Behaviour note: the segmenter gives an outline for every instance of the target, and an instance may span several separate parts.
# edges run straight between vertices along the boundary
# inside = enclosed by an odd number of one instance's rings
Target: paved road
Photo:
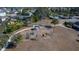
[[[26,30],[30,30],[32,27],[28,28],[21,29],[21,30],[16,32],[10,36],[6,44],[1,50],[2,51],[4,51],[6,48],[8,44],[8,42],[11,42],[12,41],[12,37],[17,34],[21,32]]]

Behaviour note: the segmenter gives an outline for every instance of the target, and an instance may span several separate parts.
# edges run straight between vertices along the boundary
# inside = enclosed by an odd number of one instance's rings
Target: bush
[[[9,49],[12,48],[16,48],[17,44],[20,44],[18,43],[22,42],[22,36],[18,34],[19,35],[17,35],[12,38],[12,42],[8,42],[8,46],[5,48]]]
[[[64,22],[64,26],[69,27],[67,28],[72,28],[73,24],[70,22]]]
[[[26,8],[25,7],[22,11],[21,15],[29,15],[27,13],[28,9]]]
[[[36,40],[36,38],[31,38],[31,40]]]
[[[22,42],[22,38],[23,40],[22,35],[18,34],[16,36],[15,35],[13,39],[14,41],[14,42],[18,43]]]
[[[10,22],[6,24],[6,28],[3,33],[6,33],[4,34],[9,33],[10,33],[20,28],[24,25],[24,23],[20,21],[14,21],[16,22],[11,21]]]
[[[56,19],[53,19],[51,23],[54,24],[54,25],[59,23],[60,22]]]
[[[8,35],[1,35],[0,38],[0,49],[5,45],[8,39]]]
[[[6,28],[3,33],[5,34],[8,33],[12,32],[11,28]]]
[[[12,42],[8,42],[8,46],[6,47],[7,49],[14,48],[16,47],[16,43]]]
[[[33,22],[38,22],[39,21],[39,17],[34,15],[33,14],[32,21]]]

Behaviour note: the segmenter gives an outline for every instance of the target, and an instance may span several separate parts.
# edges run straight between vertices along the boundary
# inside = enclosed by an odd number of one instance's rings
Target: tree
[[[39,17],[34,15],[32,17],[32,22],[36,22],[39,21]]]
[[[6,24],[6,27],[3,33],[10,33],[22,27],[24,24],[22,21],[16,20],[18,21],[11,21]]]
[[[56,19],[52,19],[52,22],[51,23],[55,25],[59,23],[60,22]]]
[[[0,49],[6,44],[8,37],[9,39],[8,35],[0,35]]]
[[[22,35],[18,34],[15,36],[14,36],[13,40],[15,40],[13,41],[17,43],[17,44],[21,42],[22,42],[22,38],[23,40]]]
[[[21,43],[23,38],[22,39],[22,35],[18,34],[17,35],[13,37],[11,42],[8,42],[8,44],[6,48],[11,49],[9,48],[14,48],[18,45],[17,44]]]
[[[21,15],[27,15],[27,13],[26,13],[28,10],[28,8],[23,8],[22,11]]]
[[[53,33],[54,31],[55,25],[59,23],[59,21],[57,19],[53,19],[51,23],[54,25],[53,29]]]

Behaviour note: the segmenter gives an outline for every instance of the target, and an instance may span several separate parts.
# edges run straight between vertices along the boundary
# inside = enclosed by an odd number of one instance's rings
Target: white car
[[[41,26],[37,25],[33,25],[33,28],[39,28]]]
[[[38,25],[33,25],[33,29],[39,30],[40,26]]]

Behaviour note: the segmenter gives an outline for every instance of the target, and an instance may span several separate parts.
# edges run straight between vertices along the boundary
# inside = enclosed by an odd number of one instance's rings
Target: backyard
[[[10,51],[66,51],[64,50],[68,51],[66,50],[71,51],[75,50],[75,51],[79,50],[79,42],[76,41],[76,39],[79,39],[79,37],[77,35],[78,32],[72,29],[64,28],[65,27],[56,26],[53,28],[54,27],[48,28],[47,27],[47,26],[45,28],[45,24],[46,25],[50,25],[51,26],[50,22],[52,22],[47,20],[43,20],[38,22],[35,24],[40,24],[44,26],[42,27],[40,27],[39,30],[32,30],[24,31],[18,34],[21,34],[23,36],[23,40],[22,43],[18,44],[16,48],[8,49],[5,50]],[[36,38],[33,40],[32,41],[30,37],[33,35],[30,34],[31,32],[36,34],[36,36],[34,35],[35,36],[31,38]]]

